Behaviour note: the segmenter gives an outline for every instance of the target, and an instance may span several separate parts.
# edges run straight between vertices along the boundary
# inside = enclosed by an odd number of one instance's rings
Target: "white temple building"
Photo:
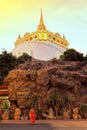
[[[12,50],[12,54],[16,56],[17,57],[21,56],[24,53],[26,53],[33,57],[33,58],[41,60],[49,60],[55,58],[57,58],[58,59],[63,53],[65,51],[69,48],[68,47],[69,44],[65,37],[66,36],[60,36],[60,34],[56,33],[55,34],[47,30],[43,20],[42,9],[41,12],[40,21],[36,31],[31,33],[27,33],[22,37],[19,35],[15,43],[13,44],[15,44],[15,48]]]

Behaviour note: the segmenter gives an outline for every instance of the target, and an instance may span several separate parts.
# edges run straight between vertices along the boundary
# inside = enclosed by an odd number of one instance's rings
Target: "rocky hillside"
[[[44,109],[45,107],[46,101],[49,97],[52,92],[56,90],[63,95],[68,95],[68,96],[71,100],[75,106],[77,106],[81,104],[87,103],[87,64],[85,64],[82,62],[75,62],[65,61],[61,61],[54,59],[50,61],[30,61],[25,63],[18,66],[8,74],[9,75],[5,78],[5,82],[8,86],[9,94],[9,99],[12,101],[17,101],[17,103],[20,108],[24,108],[28,107],[31,102],[31,98],[34,96],[38,96],[39,106],[39,108]]]

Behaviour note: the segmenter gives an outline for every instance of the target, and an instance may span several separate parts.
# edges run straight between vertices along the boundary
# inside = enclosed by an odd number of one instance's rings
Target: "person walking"
[[[33,124],[35,124],[35,118],[36,114],[34,108],[31,108],[29,112],[30,122]]]

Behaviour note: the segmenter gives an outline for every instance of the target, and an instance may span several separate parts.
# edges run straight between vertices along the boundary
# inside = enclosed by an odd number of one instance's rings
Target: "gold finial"
[[[46,28],[44,24],[42,12],[42,8],[41,11],[40,22],[38,26],[38,30],[46,30]]]
[[[63,39],[66,39],[65,35],[63,33]]]
[[[43,20],[42,9],[41,7],[41,15],[40,20],[40,24],[44,24]]]
[[[21,37],[19,33],[17,40],[18,39],[22,38]]]

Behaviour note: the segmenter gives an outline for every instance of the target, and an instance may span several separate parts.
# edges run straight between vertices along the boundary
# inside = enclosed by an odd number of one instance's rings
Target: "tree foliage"
[[[31,61],[32,57],[31,59],[31,55],[30,57],[27,53],[23,53],[23,56],[22,54],[19,58],[18,56],[17,63],[18,64],[19,64],[23,63],[28,60]]]
[[[63,55],[60,56],[60,59],[67,61],[84,61],[84,58],[83,53],[78,52],[74,49],[69,49],[65,51]]]
[[[9,100],[0,100],[0,107],[4,112],[5,110],[10,108],[10,104]]]
[[[87,104],[84,104],[79,107],[79,112],[82,118],[83,117],[85,116],[85,113],[87,113]]]
[[[87,63],[87,55],[85,55],[84,58],[84,62]]]
[[[31,57],[29,55],[25,54],[24,54],[18,58],[16,58],[16,57],[11,54],[13,53],[7,53],[7,51],[3,51],[1,55],[0,53],[0,84],[2,84],[4,79],[8,74],[9,71],[13,69],[14,69],[15,66],[19,64],[24,63],[27,59],[31,60]]]
[[[66,96],[61,96],[58,91],[55,91],[50,95],[48,103],[49,102],[50,103],[52,108],[54,109],[56,116],[56,118],[58,118],[58,114],[61,110],[66,109],[67,109],[68,105],[72,104],[71,103],[70,99]]]
[[[16,57],[14,57],[11,53],[7,53],[5,50],[4,53],[3,51],[1,55],[0,53],[0,83],[2,83],[5,76],[7,76],[8,72],[14,68],[16,61]]]

